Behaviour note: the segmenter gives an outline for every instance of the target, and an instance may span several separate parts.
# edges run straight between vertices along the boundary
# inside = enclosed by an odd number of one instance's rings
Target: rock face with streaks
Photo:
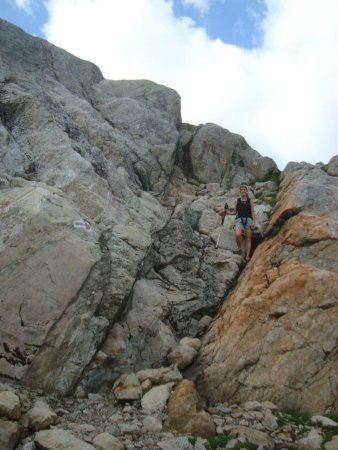
[[[126,368],[133,370],[149,367],[159,367],[180,338],[200,334],[206,327],[200,322],[209,310],[215,310],[239,272],[240,261],[227,246],[214,249],[214,233],[219,223],[215,207],[223,206],[224,186],[231,186],[239,166],[233,165],[230,179],[204,196],[196,182],[189,183],[186,177],[200,177],[196,155],[204,145],[200,132],[186,140],[186,131],[181,122],[180,98],[176,91],[149,81],[106,81],[96,66],[73,56],[41,39],[32,37],[4,21],[0,21],[0,284],[0,373],[48,390],[64,394],[71,392],[79,382],[86,392],[95,391],[108,383],[109,387]],[[231,144],[225,149],[220,145],[219,127],[213,126],[215,133],[208,132],[206,137],[222,158],[226,153],[235,158],[237,147]],[[263,171],[264,175],[278,169],[271,161]],[[260,161],[266,161],[247,146],[247,153]],[[193,162],[193,171],[186,170],[185,157]],[[205,197],[205,211],[198,203],[201,196]],[[256,175],[247,166],[251,179]]]
[[[125,81],[106,81],[97,66],[77,58],[43,40],[30,36],[0,19],[0,374],[53,393],[80,396],[109,394],[116,380],[123,391],[130,389],[129,376],[175,363],[197,379],[198,393],[213,401],[273,400],[279,407],[301,407],[317,413],[337,408],[337,269],[337,185],[336,156],[326,165],[288,164],[279,188],[278,169],[271,159],[260,156],[242,137],[211,123],[197,126],[181,123],[180,96],[173,90],[147,80]],[[234,216],[227,216],[222,227],[219,214],[226,200],[232,207],[238,196],[238,187],[243,181],[256,189],[255,209],[257,217],[253,261],[246,266],[236,250],[233,232]],[[137,400],[149,390],[148,399],[159,401],[161,413],[172,386],[152,390],[150,378],[137,380]],[[145,427],[162,428],[159,417],[149,419]],[[8,440],[14,443],[21,428],[17,427],[6,434]],[[64,439],[55,433],[41,433],[41,439]],[[274,419],[264,418],[271,429]]]

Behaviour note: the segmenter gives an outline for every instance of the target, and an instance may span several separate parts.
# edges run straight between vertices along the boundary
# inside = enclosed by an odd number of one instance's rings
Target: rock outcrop
[[[106,81],[97,66],[77,58],[0,20],[0,374],[25,384],[17,397],[7,385],[2,393],[0,444],[12,448],[59,448],[132,448],[163,449],[182,448],[203,450],[207,445],[205,440],[192,441],[191,435],[226,435],[228,449],[249,441],[267,448],[284,445],[323,445],[322,428],[331,428],[321,414],[337,410],[337,237],[337,156],[326,165],[289,164],[283,173],[280,187],[276,163],[254,151],[242,137],[211,123],[197,126],[181,123],[180,96],[173,90],[146,80]],[[244,182],[256,189],[255,209],[257,218],[252,261],[246,265],[239,255],[234,254],[233,216],[227,216],[221,226],[219,212],[227,201],[231,208],[238,196],[238,186]],[[278,412],[289,407],[313,412],[312,429],[280,426]]]
[[[338,336],[337,318],[338,314],[337,284],[338,224],[337,204],[338,200],[338,178],[329,175],[319,166],[291,163],[285,170],[275,209],[267,228],[267,236],[254,253],[252,261],[241,276],[236,289],[224,303],[217,318],[204,338],[204,344],[198,360],[199,388],[209,399],[242,401],[249,398],[272,401],[281,407],[324,412],[329,409],[337,410],[338,366],[337,342]]]
[[[274,163],[251,149],[242,138],[212,124],[196,127],[181,124],[180,97],[175,91],[147,80],[129,81],[106,81],[96,66],[73,56],[41,39],[31,37],[16,27],[0,20],[0,252],[0,279],[1,291],[0,314],[0,373],[61,394],[72,392],[78,384],[84,393],[110,387],[123,371],[162,366],[168,354],[182,337],[199,335],[205,328],[205,316],[213,314],[239,273],[242,261],[231,252],[233,241],[222,236],[219,249],[213,248],[219,220],[216,210],[224,203],[225,188],[235,187],[241,177],[250,180],[278,170]],[[215,177],[203,172],[200,154],[213,147],[214,163],[221,172]],[[217,183],[198,187],[198,177]],[[217,161],[223,161],[223,170]]]

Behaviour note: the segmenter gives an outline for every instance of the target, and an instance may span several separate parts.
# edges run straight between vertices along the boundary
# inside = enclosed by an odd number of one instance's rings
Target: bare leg
[[[236,229],[235,232],[235,236],[238,249],[238,251],[242,251],[242,230],[240,229]]]
[[[250,257],[251,248],[252,234],[251,230],[246,230],[246,258],[249,259]]]

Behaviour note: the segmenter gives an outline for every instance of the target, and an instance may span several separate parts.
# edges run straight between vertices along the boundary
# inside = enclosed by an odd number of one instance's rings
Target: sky
[[[264,156],[271,157],[282,170],[289,161],[328,162],[338,151],[338,0],[0,0],[0,17],[23,28],[28,33],[43,38],[77,56],[97,64],[106,79],[148,79],[176,90],[181,96],[183,121],[195,125],[212,122],[244,137],[250,146]]]

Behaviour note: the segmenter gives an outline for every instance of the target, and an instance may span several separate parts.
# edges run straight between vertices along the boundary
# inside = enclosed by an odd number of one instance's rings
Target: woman
[[[246,242],[246,251],[245,260],[248,261],[250,260],[251,245],[252,237],[252,229],[256,229],[256,220],[255,216],[253,199],[250,199],[248,195],[248,189],[246,185],[241,185],[239,189],[240,189],[240,196],[235,203],[234,212],[236,216],[235,225],[235,236],[238,249],[235,253],[241,255],[242,253],[242,233],[245,232]]]

